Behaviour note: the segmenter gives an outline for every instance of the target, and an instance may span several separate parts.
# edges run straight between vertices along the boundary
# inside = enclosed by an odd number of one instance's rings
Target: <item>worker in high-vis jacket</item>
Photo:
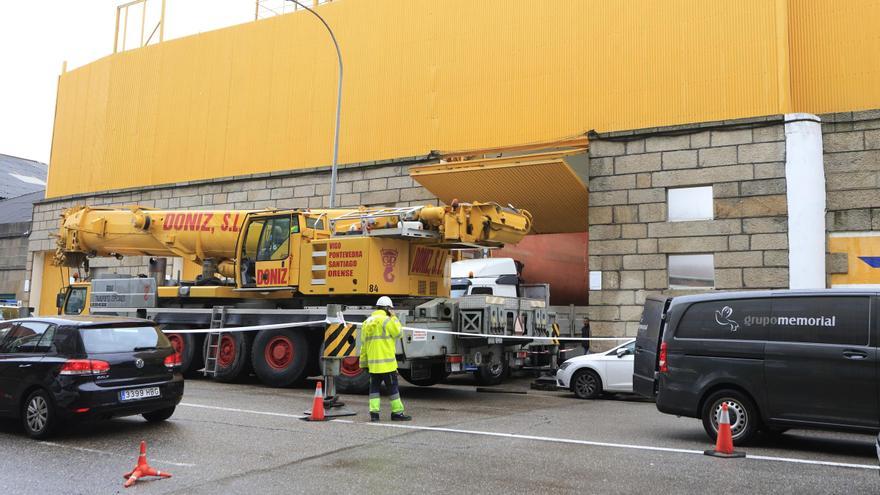
[[[401,332],[401,323],[393,312],[393,303],[389,297],[383,295],[377,302],[377,308],[364,323],[361,329],[360,336],[361,343],[360,368],[366,368],[370,375],[369,406],[371,422],[380,421],[380,390],[383,383],[389,389],[391,408],[391,421],[408,421],[412,418],[404,413],[404,407],[399,394],[397,371],[397,361],[395,352],[396,342]]]

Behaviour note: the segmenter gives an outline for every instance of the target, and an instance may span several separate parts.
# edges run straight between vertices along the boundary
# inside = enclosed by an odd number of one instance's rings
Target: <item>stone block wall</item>
[[[823,148],[826,179],[826,228],[830,235],[846,232],[872,232],[880,234],[880,163],[880,110],[840,113],[822,115]],[[827,258],[827,275],[849,273],[849,261],[846,253],[832,253]]]
[[[24,282],[26,278],[28,235],[31,225],[30,222],[0,224],[0,294],[15,294],[16,300],[23,300],[25,296],[24,289]]]
[[[680,294],[694,291],[669,291],[668,256],[680,254],[714,254],[714,288],[719,289],[753,289],[786,287],[788,283],[787,209],[785,174],[785,140],[783,119],[777,116],[754,119],[595,135],[591,137],[589,195],[589,270],[602,272],[602,289],[590,291],[590,310],[593,331],[596,335],[635,336],[645,297],[650,294]],[[708,186],[713,188],[714,220],[669,222],[667,216],[667,196],[670,188]]]

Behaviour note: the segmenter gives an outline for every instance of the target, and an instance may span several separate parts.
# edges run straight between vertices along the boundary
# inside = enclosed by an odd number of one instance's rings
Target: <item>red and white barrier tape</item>
[[[457,335],[469,337],[500,338],[506,339],[564,341],[620,341],[631,340],[635,337],[599,337],[583,338],[565,337],[543,336],[528,336],[479,334],[441,330],[402,326],[400,329],[413,332],[424,332],[451,335]],[[347,322],[358,326],[362,326],[363,322]]]
[[[259,325],[253,326],[231,327],[200,329],[173,329],[163,328],[162,331],[167,334],[191,334],[214,333],[229,333],[255,331],[283,328],[291,328],[309,326],[318,326],[325,325],[329,322],[325,319],[320,321],[300,322]]]
[[[351,324],[362,327],[363,322],[346,322],[342,317],[335,319],[328,319],[317,321],[284,323],[250,326],[196,329],[163,329],[163,333],[170,334],[232,333],[285,328],[291,328],[311,326],[317,326],[335,323]],[[455,335],[467,337],[498,338],[509,340],[536,340],[577,342],[594,341],[624,341],[633,339],[633,337],[593,337],[587,338],[539,336],[478,334],[452,331],[403,326],[402,330],[413,332],[423,332],[448,335]]]

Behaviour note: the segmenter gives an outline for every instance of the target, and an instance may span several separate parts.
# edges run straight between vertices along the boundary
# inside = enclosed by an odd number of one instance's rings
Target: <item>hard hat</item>
[[[383,296],[378,299],[376,306],[380,307],[384,307],[393,308],[393,304],[391,299],[387,296]]]

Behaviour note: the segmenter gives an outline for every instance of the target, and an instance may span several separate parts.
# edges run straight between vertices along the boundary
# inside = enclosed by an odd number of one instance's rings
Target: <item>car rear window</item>
[[[132,352],[138,350],[148,350],[154,348],[169,348],[170,344],[166,337],[157,328],[150,326],[143,326],[139,327],[86,327],[79,330],[86,353],[109,353]]]

